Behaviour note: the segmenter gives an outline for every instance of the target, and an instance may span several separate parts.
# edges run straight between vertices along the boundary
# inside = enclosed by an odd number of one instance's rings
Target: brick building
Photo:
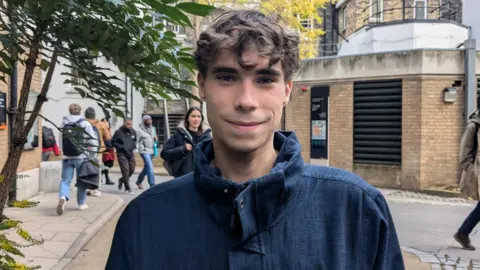
[[[41,148],[39,147],[32,148],[30,145],[33,137],[35,135],[41,134],[41,124],[39,119],[32,129],[36,129],[29,134],[29,141],[26,145],[17,170],[19,176],[17,180],[17,199],[21,200],[29,198],[37,194],[39,190],[39,178],[40,173],[39,169],[41,161]],[[4,129],[0,130],[0,152],[4,154],[0,156],[0,165],[2,168],[8,156],[9,146],[9,133],[8,126]],[[34,73],[31,88],[31,98],[29,98],[29,106],[32,106],[36,100],[35,98],[35,94],[40,92],[42,84],[42,75],[41,70],[37,68]],[[23,83],[24,71],[25,71],[24,66],[18,64],[18,91],[20,92]],[[10,96],[9,91],[9,86],[0,81],[0,92],[6,93],[6,104],[8,109],[9,103],[8,101]],[[41,143],[41,136],[39,139]]]
[[[308,60],[302,63],[300,71],[295,80],[291,103],[286,107],[285,128],[296,132],[303,147],[303,156],[306,162],[342,168],[357,173],[371,183],[379,186],[412,189],[422,189],[434,187],[456,185],[461,172],[458,162],[459,143],[464,127],[464,52],[460,50],[419,50]],[[455,87],[458,95],[455,102],[451,103],[444,101],[444,88]],[[480,57],[477,57],[476,70],[480,72]]]

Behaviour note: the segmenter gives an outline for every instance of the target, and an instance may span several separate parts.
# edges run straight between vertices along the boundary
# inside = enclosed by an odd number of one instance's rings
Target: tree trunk
[[[11,142],[12,146],[12,150],[5,163],[0,174],[0,222],[2,221],[4,208],[13,182],[17,176],[17,170],[24,147],[24,145],[27,141],[27,132],[24,127],[25,123],[25,119],[26,107],[33,77],[36,66],[36,62],[39,54],[39,50],[40,36],[37,35],[32,42],[26,63],[25,73],[19,99],[18,111],[15,117],[15,123]]]

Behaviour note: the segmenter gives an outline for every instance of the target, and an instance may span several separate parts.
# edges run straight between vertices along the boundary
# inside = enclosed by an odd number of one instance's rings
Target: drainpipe
[[[134,84],[130,83],[130,109],[131,107],[130,112],[130,119],[131,117],[133,121],[134,115],[133,117],[134,105],[134,92],[133,85]]]
[[[169,118],[168,115],[168,104],[166,99],[164,97],[163,102],[164,112],[164,116],[165,134],[165,143],[170,137]]]
[[[401,1],[403,2],[403,6],[402,10],[403,20],[405,20],[406,16],[406,9],[405,11],[406,7],[406,0]]]
[[[8,125],[9,147],[9,153],[11,153],[13,149],[13,145],[12,141],[13,137],[13,131],[15,123],[15,118],[17,113],[18,99],[18,61],[14,60],[12,67],[12,72],[10,78],[10,85],[9,94],[10,96],[8,114]],[[12,186],[11,191],[9,191],[9,201],[13,201],[16,200],[16,196],[17,194],[16,190],[17,184],[17,179],[15,176]],[[16,28],[14,20],[11,16],[9,17],[11,24],[12,34],[15,35],[16,33]]]
[[[125,93],[125,117],[123,118],[127,119],[128,117],[128,79],[126,74],[125,77],[124,83]]]
[[[470,115],[477,109],[477,90],[476,67],[476,39],[469,39],[465,41],[465,103],[465,123],[467,123]]]

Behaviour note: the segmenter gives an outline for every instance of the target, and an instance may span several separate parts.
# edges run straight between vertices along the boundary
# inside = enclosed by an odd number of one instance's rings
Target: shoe
[[[101,192],[98,190],[92,190],[91,192],[90,190],[90,195],[94,197],[97,197],[101,196]]]
[[[122,184],[119,180],[118,189],[120,191],[122,191]]]
[[[90,207],[86,204],[82,204],[84,205],[80,205],[78,208],[78,210],[83,211],[88,209]]]
[[[57,206],[56,211],[56,212],[58,215],[62,215],[63,214],[66,202],[66,198],[65,197],[61,197]]]
[[[458,232],[456,234],[455,232],[454,238],[461,246],[462,244],[463,249],[467,250],[471,250],[471,251],[475,250],[475,248],[471,243],[469,238],[467,234],[466,236]]]
[[[143,189],[143,185],[141,184],[136,184],[138,188],[138,189],[142,190]]]
[[[134,193],[130,190],[126,190],[125,193],[130,195],[134,195]]]
[[[115,185],[115,182],[108,180],[104,183],[107,185]]]

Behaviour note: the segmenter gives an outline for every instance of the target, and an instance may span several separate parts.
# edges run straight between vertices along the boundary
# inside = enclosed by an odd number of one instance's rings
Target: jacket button
[[[240,202],[240,208],[243,208],[244,206],[244,202],[243,198]]]
[[[228,193],[228,189],[224,189],[224,193]]]

